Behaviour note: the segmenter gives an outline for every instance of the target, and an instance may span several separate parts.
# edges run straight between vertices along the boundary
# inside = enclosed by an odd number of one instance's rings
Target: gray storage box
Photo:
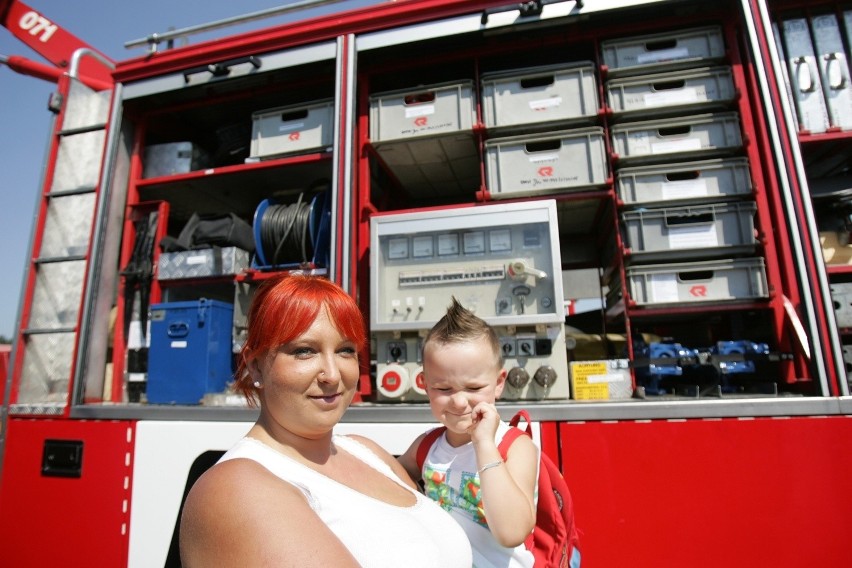
[[[461,82],[440,84],[374,94],[370,98],[370,138],[373,143],[467,131],[471,130],[475,121],[475,110],[473,102],[473,81],[463,81]]]
[[[837,327],[845,328],[852,327],[852,283],[834,283],[830,285],[830,289],[835,315]]]
[[[636,122],[615,125],[611,129],[614,150],[619,160],[626,162],[655,161],[690,158],[711,154],[731,152],[742,147],[742,138],[738,114],[734,112],[730,112]]]
[[[252,136],[250,152],[250,159],[261,159],[322,150],[333,143],[333,102],[329,100],[305,104],[281,107],[255,112],[252,116]]]
[[[768,299],[768,287],[764,262],[763,258],[748,258],[746,259],[727,259],[697,262],[626,267],[625,271],[628,288],[632,301],[639,306],[656,306],[670,304],[701,304]]]
[[[215,247],[211,248],[164,253],[159,256],[158,265],[158,280],[169,280],[203,278],[231,275],[237,274],[249,266],[250,258],[249,252],[236,247]]]
[[[606,185],[608,181],[608,171],[603,129],[598,127],[547,133],[539,135],[527,135],[493,139],[485,142],[487,185],[493,199],[506,198],[586,188]]]
[[[736,202],[628,211],[621,213],[627,244],[632,256],[648,260],[655,258],[662,260],[696,258],[752,252],[757,243],[754,232],[755,202]]]
[[[701,161],[626,168],[619,169],[616,174],[616,190],[621,201],[626,205],[648,204],[659,202],[670,204],[715,200],[732,197],[748,196],[752,194],[753,189],[748,160],[744,158],[730,158]]]
[[[144,149],[143,178],[149,178],[186,173],[206,168],[211,164],[208,154],[190,141],[149,145]]]
[[[595,118],[599,110],[598,92],[594,64],[590,62],[579,62],[570,64],[544,66],[482,74],[482,113],[486,127],[490,129],[505,128],[521,125],[546,124],[555,124]]]
[[[736,92],[730,67],[702,68],[610,80],[606,86],[608,105],[616,115],[630,115],[636,113],[641,113],[646,116],[653,114],[687,112],[727,104],[734,100]]]
[[[671,69],[697,66],[722,59],[726,55],[722,29],[718,26],[704,27],[602,41],[601,45],[603,61],[611,78],[619,75],[644,73],[664,69]]]

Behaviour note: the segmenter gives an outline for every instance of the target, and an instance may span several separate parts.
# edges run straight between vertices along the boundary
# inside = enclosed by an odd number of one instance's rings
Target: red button
[[[401,389],[402,382],[400,376],[397,372],[393,371],[388,371],[383,375],[382,380],[382,385],[385,391],[392,392]]]

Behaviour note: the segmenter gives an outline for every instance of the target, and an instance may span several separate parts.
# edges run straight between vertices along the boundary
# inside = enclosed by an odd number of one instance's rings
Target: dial
[[[412,256],[415,258],[426,258],[434,256],[434,247],[432,235],[427,236],[417,236],[412,238]]]
[[[442,256],[453,255],[459,254],[459,242],[458,235],[454,233],[438,234],[438,254]]]
[[[388,245],[388,258],[392,260],[399,259],[403,259],[408,257],[408,238],[394,238],[389,240]]]
[[[464,233],[463,240],[464,254],[480,254],[485,252],[485,237],[483,231],[474,231],[470,232]]]
[[[489,236],[489,247],[491,252],[503,252],[511,250],[511,231],[508,229],[499,229],[490,231]]]

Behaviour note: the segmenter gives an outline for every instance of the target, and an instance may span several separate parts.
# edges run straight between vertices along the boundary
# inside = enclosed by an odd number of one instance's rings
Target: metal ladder
[[[51,109],[57,112],[42,182],[42,194],[30,242],[30,264],[24,285],[24,298],[12,355],[12,380],[7,383],[8,414],[59,415],[65,414],[69,402],[82,316],[81,312],[89,269],[99,191],[104,176],[101,170],[107,139],[107,127],[112,90],[94,91],[76,77],[81,57],[92,56],[108,67],[113,66],[96,52],[83,48],[76,51],[68,74],[60,78],[58,91],[51,97]]]

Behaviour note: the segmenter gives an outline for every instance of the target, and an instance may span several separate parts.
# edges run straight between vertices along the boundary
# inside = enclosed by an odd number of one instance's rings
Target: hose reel
[[[328,265],[330,234],[330,208],[327,190],[312,195],[301,192],[295,203],[281,203],[274,199],[266,199],[259,204],[254,215],[253,227],[256,250],[256,263],[258,268],[286,268]]]

